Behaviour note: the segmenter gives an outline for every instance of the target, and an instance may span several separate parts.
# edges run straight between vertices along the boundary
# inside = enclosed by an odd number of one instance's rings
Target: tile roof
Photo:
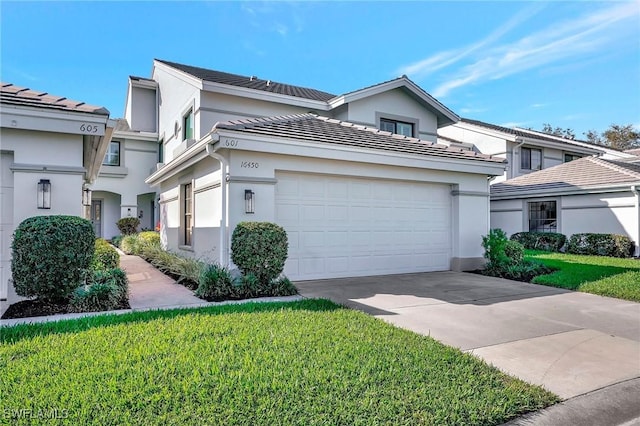
[[[336,95],[314,89],[301,87],[262,79],[223,72],[157,59],[155,60],[177,69],[193,76],[199,79],[211,82],[258,90],[301,98],[319,101],[327,101],[335,97]]]
[[[0,103],[11,105],[22,106],[78,112],[109,116],[109,112],[106,108],[87,104],[83,102],[71,100],[64,97],[51,95],[46,92],[37,91],[3,82],[1,83],[0,98]]]
[[[626,153],[640,157],[640,148],[634,148],[636,149],[631,149],[623,151]]]
[[[445,158],[485,161],[496,163],[505,163],[504,159],[476,153],[470,150],[450,147],[444,145],[383,131],[377,129],[307,113],[284,116],[237,120],[217,123],[214,129],[223,129],[232,130],[254,135],[285,138],[300,141],[352,147]]]
[[[544,191],[567,190],[594,187],[600,187],[608,185],[615,186],[640,182],[640,162],[635,162],[608,160],[597,157],[586,157],[539,171],[517,177],[491,186],[491,196],[521,195],[532,192]]]

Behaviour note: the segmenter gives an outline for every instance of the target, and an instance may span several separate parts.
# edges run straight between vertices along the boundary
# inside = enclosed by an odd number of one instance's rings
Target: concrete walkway
[[[465,273],[439,272],[433,273],[311,281],[295,283],[304,297],[322,297],[361,310],[398,326],[432,337],[444,343],[472,353],[508,373],[531,383],[541,385],[565,399],[597,390],[624,381],[640,377],[640,304],[611,298]]]

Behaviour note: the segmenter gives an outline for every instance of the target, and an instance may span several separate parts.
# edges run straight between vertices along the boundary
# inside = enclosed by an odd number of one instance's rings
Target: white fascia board
[[[202,81],[203,86],[202,90],[210,92],[218,93],[235,96],[289,105],[308,108],[315,110],[328,111],[331,109],[327,102],[307,99],[293,96],[286,95],[270,92],[218,83],[207,81]]]
[[[498,176],[504,173],[506,164],[479,160],[456,159],[395,152],[326,144],[289,139],[266,137],[255,135],[249,135],[231,130],[219,129],[218,133],[221,139],[214,146],[218,149],[230,149],[246,151],[253,151],[277,154],[359,162],[406,167],[410,167]],[[237,148],[232,148],[225,145],[226,138],[238,140]]]
[[[104,136],[109,118],[107,115],[102,115],[83,112],[79,112],[31,107],[17,106],[4,104],[0,106],[0,126],[4,128],[13,128],[27,130],[48,131],[62,133],[97,136]],[[81,130],[81,125],[89,125],[98,127],[94,130],[93,126],[89,131]]]
[[[207,156],[205,149],[207,144],[212,142],[211,132],[196,143],[183,152],[177,157],[173,159],[168,163],[145,179],[145,183],[151,186],[155,186],[168,179],[177,173],[191,166]]]
[[[161,62],[154,60],[153,65],[154,68],[160,68],[172,76],[201,90],[203,90],[203,80],[202,80],[182,71]],[[153,76],[153,70],[152,73]]]
[[[507,193],[493,194],[490,195],[491,200],[500,200],[521,199],[569,195],[582,195],[624,192],[631,191],[629,187],[640,185],[640,181],[621,184],[610,185],[597,185],[585,187],[561,188],[556,188],[537,190],[528,190],[524,189]]]
[[[461,121],[452,125],[470,131],[502,139],[509,141],[516,142],[518,137],[515,135],[494,130],[481,126],[479,126]]]
[[[132,87],[136,87],[148,89],[155,89],[158,87],[158,83],[154,80],[141,80],[133,79],[129,78],[130,84]]]
[[[519,142],[523,142],[527,146],[537,146],[545,148],[551,148],[559,150],[584,154],[589,154],[593,155],[598,154],[602,154],[605,152],[594,147],[584,147],[572,144],[568,142],[558,141],[556,142],[541,140],[534,137],[523,137],[521,136],[517,138]]]
[[[158,142],[158,133],[141,132],[141,133],[137,132],[121,131],[116,131],[112,134],[114,139],[128,139]]]

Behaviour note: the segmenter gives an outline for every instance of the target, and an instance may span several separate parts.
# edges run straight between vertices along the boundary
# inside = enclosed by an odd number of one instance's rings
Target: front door
[[[91,209],[91,221],[92,221],[96,237],[102,237],[102,200],[92,200]]]

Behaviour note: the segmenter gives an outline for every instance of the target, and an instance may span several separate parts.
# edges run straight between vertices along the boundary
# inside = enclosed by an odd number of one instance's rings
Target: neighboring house
[[[85,190],[96,178],[111,138],[114,122],[109,119],[109,111],[102,108],[2,82],[0,97],[0,156],[0,311],[4,312],[8,306],[19,299],[10,283],[11,273],[11,239],[16,226],[24,219],[38,215],[66,214],[87,217],[88,209]]]
[[[493,181],[494,184],[500,182],[587,156],[600,155],[604,158],[619,159],[629,158],[631,155],[582,141],[573,140],[526,129],[504,127],[469,119],[462,119],[457,123],[438,129],[438,135],[445,143],[449,142],[457,146],[461,143],[466,144],[472,144],[477,152],[506,159],[508,166],[504,174]]]
[[[151,79],[157,83],[159,132],[165,164],[147,179],[147,183],[159,188],[163,244],[171,250],[228,264],[230,260],[230,236],[238,222],[250,220],[279,222],[288,232],[290,253],[284,272],[294,280],[445,270],[475,269],[482,264],[481,236],[488,232],[488,179],[504,173],[504,160],[436,143],[438,128],[458,121],[458,117],[405,76],[342,95],[168,62],[155,60]],[[131,92],[127,103],[136,104],[136,94]]]
[[[612,233],[626,235],[636,243],[636,256],[640,254],[638,247],[640,240],[640,157],[631,156],[624,159],[606,159],[602,157],[587,157],[502,182],[491,186],[491,228],[503,228],[508,234],[523,231],[560,232],[568,236],[577,233],[589,232],[596,233]]]

